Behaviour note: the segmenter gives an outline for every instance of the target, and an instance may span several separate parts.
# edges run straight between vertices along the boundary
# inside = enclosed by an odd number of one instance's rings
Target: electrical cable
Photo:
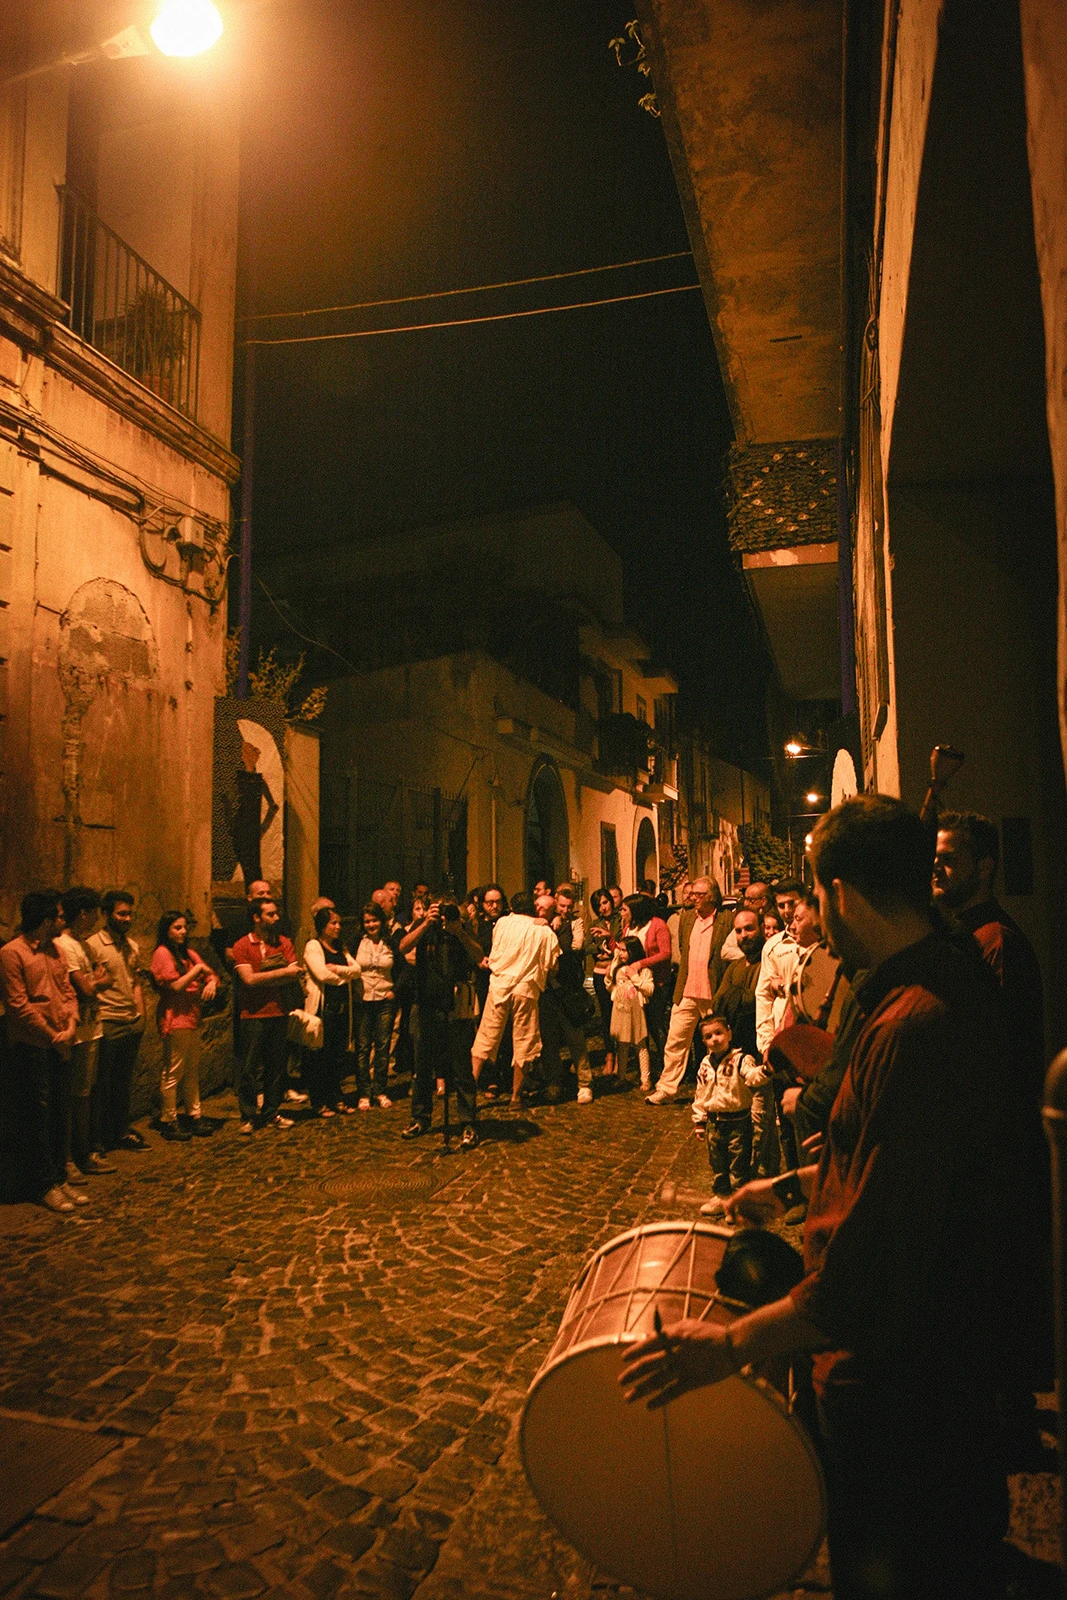
[[[292,319],[432,300],[448,297],[480,293],[630,268],[672,260],[691,257],[693,252],[686,250],[623,262],[561,272],[490,284],[415,294],[387,299],[286,312],[251,314],[238,319],[244,323],[267,320]]]
[[[265,339],[254,338],[243,341],[244,347],[264,347],[355,339],[441,328],[459,327],[623,303],[700,289],[700,284],[689,284],[590,301],[461,319],[451,319],[421,324],[350,332]]]

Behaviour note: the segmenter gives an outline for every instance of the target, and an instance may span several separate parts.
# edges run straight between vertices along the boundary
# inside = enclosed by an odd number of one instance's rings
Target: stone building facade
[[[737,440],[732,479],[744,502],[737,547],[785,685],[803,683],[797,643],[819,639],[834,668],[805,689],[814,701],[839,692],[839,706],[823,704],[823,728],[840,709],[842,744],[861,786],[921,802],[933,743],[951,742],[967,754],[950,803],[988,813],[1001,827],[1003,903],[1035,942],[1045,971],[1050,1046],[1067,1040],[1067,951],[1060,933],[1067,880],[1064,754],[1067,750],[1067,349],[1064,286],[1067,281],[1067,9],[1053,0],[637,0],[657,95],[729,395]],[[836,479],[836,499],[796,493],[819,461]]]
[[[236,97],[227,53],[183,63],[147,56],[70,66],[57,63],[89,39],[100,8],[21,3],[4,9],[0,35],[0,390],[0,924],[10,930],[26,888],[81,882],[132,889],[143,933],[165,907],[189,907],[206,933],[210,914],[211,747],[214,700],[222,691],[230,491],[239,467],[229,447],[237,208]]]

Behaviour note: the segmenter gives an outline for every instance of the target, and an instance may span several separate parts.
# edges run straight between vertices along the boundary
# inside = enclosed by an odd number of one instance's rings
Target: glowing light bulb
[[[223,29],[222,17],[211,0],[163,0],[158,13],[149,30],[153,41],[162,54],[174,57],[191,57],[210,49],[222,35]]]
[[[805,846],[810,848],[812,841],[812,834],[810,833],[805,836]]]
[[[814,805],[818,803],[820,798],[816,792],[808,792],[806,796],[806,801],[810,804]]]
[[[802,753],[802,747],[798,741],[794,739],[786,743],[785,750],[788,755],[797,756]]]

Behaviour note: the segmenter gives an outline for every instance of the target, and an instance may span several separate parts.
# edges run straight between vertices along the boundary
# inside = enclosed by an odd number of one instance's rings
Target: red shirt
[[[667,982],[670,976],[671,954],[671,941],[666,922],[658,916],[653,916],[645,927],[635,932],[635,936],[640,938],[646,952],[644,958],[632,964],[636,970],[647,968],[652,972],[654,981],[657,986]]]
[[[246,1020],[287,1016],[297,1002],[294,994],[295,980],[290,977],[274,983],[258,984],[251,988],[241,984],[241,1018]],[[248,964],[256,974],[270,965],[281,967],[293,964],[296,959],[294,946],[286,936],[280,936],[278,945],[267,945],[258,940],[254,934],[247,934],[233,946],[233,959],[235,967]]]
[[[807,1275],[792,1293],[797,1309],[824,1334],[831,1349],[815,1357],[814,1376],[819,1393],[839,1384],[884,1382],[887,1374],[967,1373],[979,1390],[993,1363],[998,1298],[1012,1294],[1007,1259],[1017,1244],[1002,1202],[1017,1149],[998,1071],[1004,1036],[999,997],[976,956],[934,935],[888,959],[859,986],[855,998],[867,1017],[857,1036],[835,1103],[808,1211],[804,1256]]]
[[[164,944],[155,949],[149,968],[160,989],[157,1011],[157,1027],[163,1037],[176,1030],[193,1029],[199,1026],[201,997],[204,985],[212,972],[196,953],[190,950],[186,964],[180,967],[171,949]],[[191,964],[202,969],[182,990],[177,991],[163,986],[173,983],[189,970]]]

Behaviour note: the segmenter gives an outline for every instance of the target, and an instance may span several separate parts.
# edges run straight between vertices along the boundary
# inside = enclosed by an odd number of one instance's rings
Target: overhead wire
[[[334,333],[305,335],[266,339],[256,338],[241,341],[244,347],[266,347],[338,341],[428,330],[438,328],[450,328],[517,319],[588,308],[618,304],[697,290],[701,286],[697,283],[639,292],[589,301],[458,319],[447,319],[420,324]]]
[[[456,296],[491,292],[504,289],[626,269],[665,261],[692,257],[692,251],[686,250],[627,261],[541,275],[496,283],[421,293],[386,299],[293,311],[250,314],[239,319],[243,323],[270,320],[284,320],[378,308]]]

